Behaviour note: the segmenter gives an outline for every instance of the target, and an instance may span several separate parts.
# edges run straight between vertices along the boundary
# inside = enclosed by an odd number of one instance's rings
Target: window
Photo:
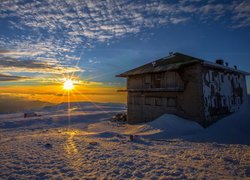
[[[160,88],[161,86],[161,81],[162,75],[160,74],[155,74],[153,80],[154,88]]]
[[[162,98],[155,98],[155,105],[158,106],[162,106]]]
[[[211,77],[212,81],[215,81],[215,73],[213,72],[211,72]]]
[[[214,85],[211,85],[211,94],[214,95],[215,93],[215,89]]]
[[[161,80],[162,77],[161,74],[156,74],[155,77],[156,80]]]
[[[145,82],[146,84],[151,83],[151,75],[145,75]]]
[[[145,105],[151,105],[151,97],[145,97]]]
[[[145,88],[150,88],[151,86],[151,75],[149,74],[150,75],[145,75],[144,81],[145,85]]]
[[[139,97],[134,97],[134,104],[136,105],[140,105],[141,103],[141,98]]]
[[[227,102],[226,99],[223,99],[223,102],[224,106],[227,106]]]
[[[168,100],[167,99],[169,98],[162,98],[162,104],[163,106],[167,106],[167,102]]]
[[[212,100],[214,101],[214,107],[217,107],[217,103],[216,99]]]
[[[178,80],[178,77],[176,72],[167,72],[166,75],[166,87],[171,89],[176,88]]]
[[[133,97],[129,96],[128,99],[128,104],[133,104]]]
[[[208,100],[206,96],[205,98],[205,106],[209,105],[208,104]]]
[[[168,98],[168,99],[167,103],[168,107],[176,107],[177,105],[176,98],[175,97],[172,97]]]
[[[224,83],[224,75],[222,73],[221,78],[221,82]]]

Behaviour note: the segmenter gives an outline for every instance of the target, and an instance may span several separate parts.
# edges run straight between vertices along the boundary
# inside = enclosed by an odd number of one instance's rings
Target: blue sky
[[[219,58],[226,60],[232,66],[236,64],[241,70],[250,71],[250,1],[230,1],[224,0],[220,1],[210,0],[206,1],[200,0],[158,1],[154,0],[142,1],[123,0],[119,1],[110,1],[88,0],[81,1],[73,0],[46,0],[42,1],[28,0],[22,0],[10,1],[6,0],[0,3],[0,85],[6,86],[32,84],[53,83],[64,74],[73,73],[77,75],[82,83],[98,83],[110,86],[124,86],[125,79],[116,78],[115,75],[140,65],[168,55],[169,52],[180,52],[212,61]]]

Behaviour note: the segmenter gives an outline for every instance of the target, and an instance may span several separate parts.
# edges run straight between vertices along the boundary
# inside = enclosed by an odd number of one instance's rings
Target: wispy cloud
[[[5,57],[0,57],[0,72],[27,72],[53,74],[60,74],[76,72],[84,71],[78,67],[70,67],[61,65],[57,63],[56,64],[52,64],[45,61],[27,60],[23,60]]]
[[[139,33],[145,28],[150,28],[168,24],[177,24],[187,22],[190,16],[194,15],[198,17],[209,17],[217,19],[229,12],[233,12],[231,18],[233,22],[237,19],[245,19],[237,21],[238,26],[250,26],[247,22],[249,18],[249,2],[245,1],[233,1],[225,3],[217,1],[208,1],[205,3],[202,1],[184,1],[186,0],[172,2],[168,1],[100,1],[96,0],[76,1],[77,0],[36,1],[27,2],[23,0],[18,0],[14,1],[3,1],[0,6],[0,18],[18,18],[20,22],[9,21],[11,27],[20,29],[29,27],[35,29],[38,33],[44,30],[55,35],[55,37],[60,36],[70,41],[69,43],[83,43],[93,42],[94,39],[102,42],[112,38],[119,38],[129,34]]]
[[[159,0],[139,1],[124,0],[122,1],[106,0],[102,1],[96,0],[86,0],[82,1],[74,0],[52,0],[42,1],[32,0],[28,1],[24,0],[8,0],[0,2],[0,19],[5,21],[8,27],[18,33],[8,37],[0,34],[0,48],[5,49],[0,51],[0,73],[11,71],[18,72],[33,72],[59,74],[59,73],[76,72],[83,71],[77,65],[85,49],[93,48],[100,43],[106,43],[113,42],[127,36],[137,35],[141,39],[150,37],[145,33],[149,29],[164,26],[183,24],[193,21],[199,21],[204,23],[209,20],[216,21],[220,20],[229,27],[241,28],[250,26],[250,2],[245,0],[220,1],[208,0],[210,1],[196,0],[163,1]]]
[[[33,51],[13,51],[2,49],[0,49],[0,55],[3,56],[10,56],[15,57],[30,56],[35,56],[43,53],[42,51],[38,52],[37,50],[37,52]]]
[[[241,27],[245,27],[250,26],[250,2],[248,1],[245,2],[237,3],[234,8],[234,14],[233,19],[235,26],[233,26],[237,28]]]
[[[0,74],[0,82],[3,81],[5,82],[10,81],[20,81],[29,79],[31,78],[20,76],[16,76],[5,74]]]

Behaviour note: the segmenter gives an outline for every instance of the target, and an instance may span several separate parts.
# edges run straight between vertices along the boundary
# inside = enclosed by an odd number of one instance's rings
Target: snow
[[[25,118],[22,113],[0,115],[0,179],[245,179],[250,177],[249,139],[249,106],[245,106],[240,112],[222,120],[207,129],[203,129],[195,122],[166,114],[154,121],[146,124],[131,125],[107,120],[113,115],[125,111],[125,105],[121,104],[97,103],[73,103],[69,112],[65,103],[57,106],[47,107],[35,112],[42,116]],[[128,138],[131,134],[135,136],[133,142]]]
[[[213,76],[214,71],[209,69],[207,73],[203,73],[203,99],[207,104],[204,108],[204,112],[206,117],[208,116],[209,118],[210,114],[210,107],[216,107],[215,101],[217,101],[217,97],[215,96],[211,96],[213,87],[214,91],[222,95],[221,99],[222,97],[221,103],[225,104],[228,108],[229,112],[237,112],[242,105],[241,99],[240,96],[238,96],[234,97],[233,87],[232,86],[232,81],[234,85],[234,87],[241,87],[243,90],[243,97],[245,100],[247,94],[245,84],[245,76],[239,76],[235,74],[222,73],[220,72],[217,76],[213,77],[214,75]],[[235,99],[236,104],[232,104],[231,101]],[[223,76],[223,80],[222,82],[221,76]],[[210,83],[208,83],[204,82],[206,81]]]
[[[249,102],[247,102],[238,113],[233,114],[230,116],[224,118],[206,129],[199,134],[191,136],[190,136],[189,140],[197,141],[202,142],[213,142],[231,144],[245,144],[250,145],[250,107],[248,103]]]
[[[146,137],[156,139],[160,139],[173,138],[196,133],[204,129],[197,123],[193,121],[184,119],[179,117],[175,115],[167,114],[165,114],[157,119],[144,125],[143,124],[144,128],[142,128],[142,132],[148,132],[146,133],[138,133],[143,135]],[[155,133],[150,134],[148,133],[152,130],[155,132],[158,130],[158,133]]]

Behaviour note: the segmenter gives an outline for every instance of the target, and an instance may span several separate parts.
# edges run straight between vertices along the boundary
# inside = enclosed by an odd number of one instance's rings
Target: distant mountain
[[[0,95],[0,114],[8,113],[12,113],[26,111],[40,109],[46,106],[52,106],[53,104],[46,102],[29,100],[25,99],[25,98],[8,96],[4,95]]]
[[[71,111],[83,111],[81,110],[88,111],[96,111],[98,109],[103,110],[101,109],[106,110],[113,109],[122,109],[122,111],[125,107],[125,104],[119,103],[108,103],[90,102],[72,102],[71,101],[70,106]],[[55,111],[66,110],[68,109],[68,103],[66,102],[61,103],[56,105],[50,105],[43,108],[43,110],[51,111]]]

